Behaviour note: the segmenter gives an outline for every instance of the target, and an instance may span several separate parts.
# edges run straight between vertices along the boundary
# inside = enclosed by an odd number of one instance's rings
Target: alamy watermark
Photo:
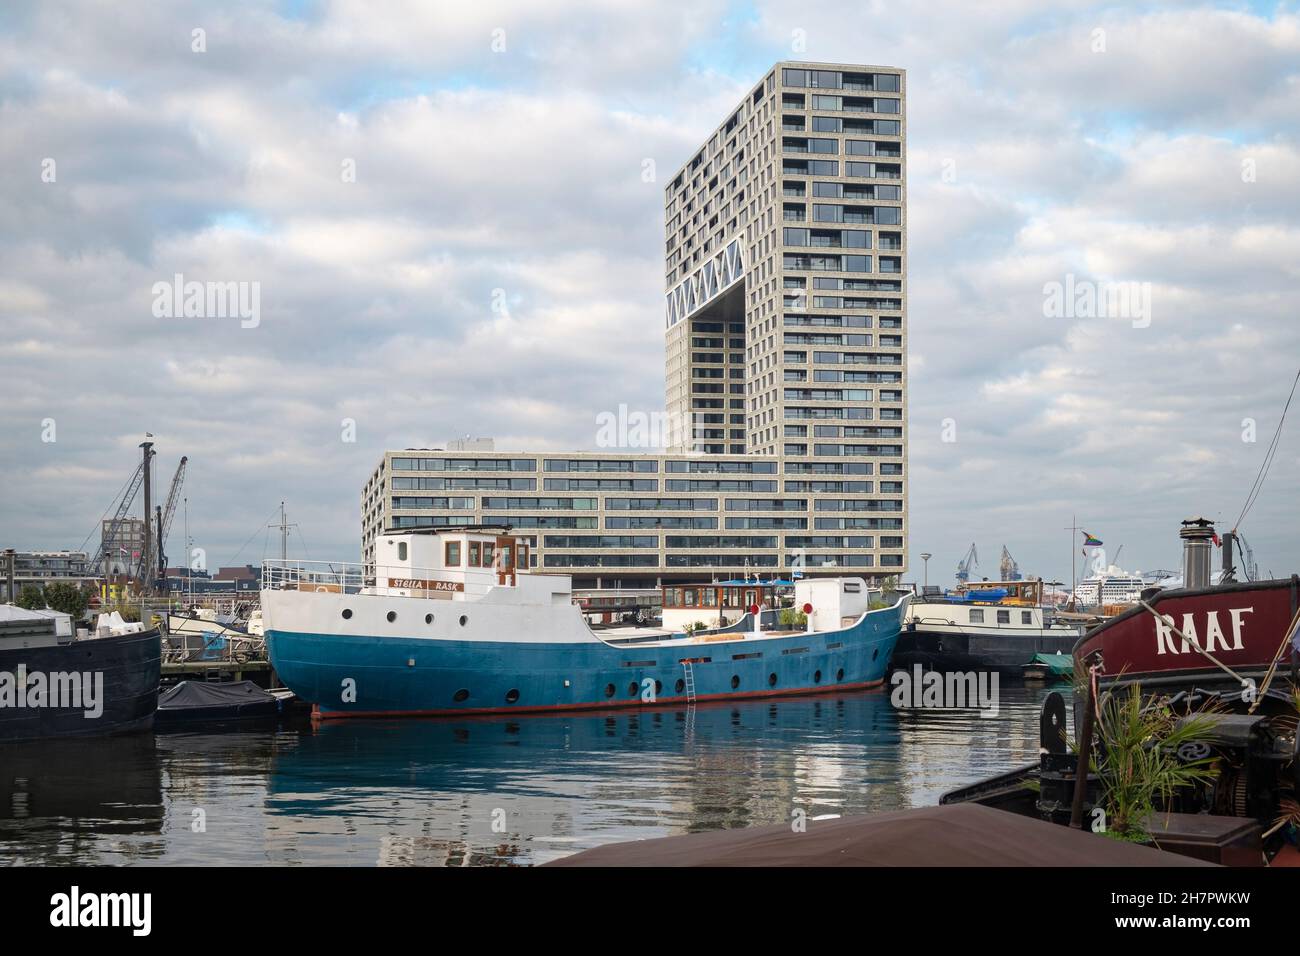
[[[82,709],[86,719],[96,719],[103,715],[104,695],[104,676],[102,671],[90,672],[60,672],[28,671],[25,664],[19,664],[14,672],[0,670],[0,709]]]
[[[1099,282],[1087,279],[1078,279],[1072,274],[1066,274],[1064,282],[1050,281],[1043,285],[1043,315],[1048,318],[1113,318],[1130,319],[1133,328],[1145,328],[1150,326],[1152,318],[1151,282]]]
[[[890,677],[891,690],[890,701],[896,709],[947,709],[978,710],[980,718],[993,718],[999,715],[999,675],[997,671],[970,672],[954,672],[924,671],[922,664],[915,664],[911,671],[897,670]]]
[[[631,449],[696,448],[712,438],[711,429],[725,430],[726,424],[709,425],[698,413],[685,413],[679,414],[661,411],[630,410],[628,404],[620,404],[616,411],[601,411],[596,416],[596,447],[612,449]]]
[[[134,937],[150,936],[152,894],[147,892],[124,893],[105,893],[83,892],[74,884],[67,893],[55,893],[50,900],[50,926],[57,928],[103,928],[107,927],[130,928]]]
[[[260,323],[260,281],[186,281],[182,273],[176,273],[171,282],[161,281],[154,283],[151,290],[153,295],[152,314],[157,318],[238,318],[242,328],[256,328]]]

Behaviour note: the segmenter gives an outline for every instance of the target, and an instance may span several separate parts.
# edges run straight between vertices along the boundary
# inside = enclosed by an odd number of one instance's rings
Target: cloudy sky
[[[910,547],[917,578],[927,550],[932,582],[945,580],[972,541],[989,576],[1004,542],[1027,571],[1068,579],[1073,515],[1130,568],[1177,568],[1179,519],[1201,512],[1230,526],[1241,510],[1300,362],[1300,12],[1294,4],[897,1],[481,3],[251,2],[223,4],[5,3],[0,25],[0,546],[79,548],[132,471],[144,431],[154,433],[162,484],[185,454],[190,533],[212,564],[260,561],[268,544],[264,528],[282,498],[301,529],[294,551],[318,558],[359,554],[359,490],[384,449],[433,445],[460,434],[496,436],[499,448],[593,448],[599,411],[663,407],[662,183],[777,59],[886,63],[909,70]],[[1300,570],[1300,411],[1286,425],[1269,481],[1242,526],[1263,572]],[[156,317],[153,286],[179,273],[191,279],[260,283],[260,320]],[[1150,320],[1044,314],[1045,285],[1074,281],[1150,283]],[[654,159],[659,181],[643,181],[644,160]]]

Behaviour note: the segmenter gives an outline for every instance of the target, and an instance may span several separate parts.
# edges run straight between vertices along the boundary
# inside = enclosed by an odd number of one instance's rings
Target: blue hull
[[[321,717],[428,715],[572,710],[679,703],[687,700],[684,659],[691,659],[695,700],[805,694],[873,686],[882,682],[900,630],[903,607],[869,613],[852,626],[841,630],[759,640],[746,639],[684,645],[613,647],[600,643],[546,643],[459,641],[349,635],[327,635],[268,629],[266,636],[271,661],[281,681],[299,697],[314,704]],[[350,688],[356,699],[343,699]]]

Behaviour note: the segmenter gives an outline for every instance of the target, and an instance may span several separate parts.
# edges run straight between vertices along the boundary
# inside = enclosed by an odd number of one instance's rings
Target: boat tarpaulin
[[[1212,865],[1194,859],[971,803],[964,803],[821,821],[807,821],[805,832],[795,832],[789,824],[708,832],[602,846],[545,864],[551,866],[1155,866],[1159,867]]]
[[[193,708],[239,707],[254,704],[274,703],[277,698],[248,680],[223,683],[190,680],[181,682],[158,697],[159,710],[179,710]]]
[[[1041,665],[1048,667],[1055,676],[1071,676],[1073,668],[1073,659],[1069,654],[1059,653],[1036,653],[1030,664]]]

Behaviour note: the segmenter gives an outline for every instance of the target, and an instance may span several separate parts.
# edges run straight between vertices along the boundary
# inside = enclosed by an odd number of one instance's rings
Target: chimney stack
[[[1201,517],[1183,520],[1180,535],[1184,542],[1183,555],[1183,587],[1187,589],[1203,589],[1211,587],[1211,543],[1216,534],[1211,520]]]

